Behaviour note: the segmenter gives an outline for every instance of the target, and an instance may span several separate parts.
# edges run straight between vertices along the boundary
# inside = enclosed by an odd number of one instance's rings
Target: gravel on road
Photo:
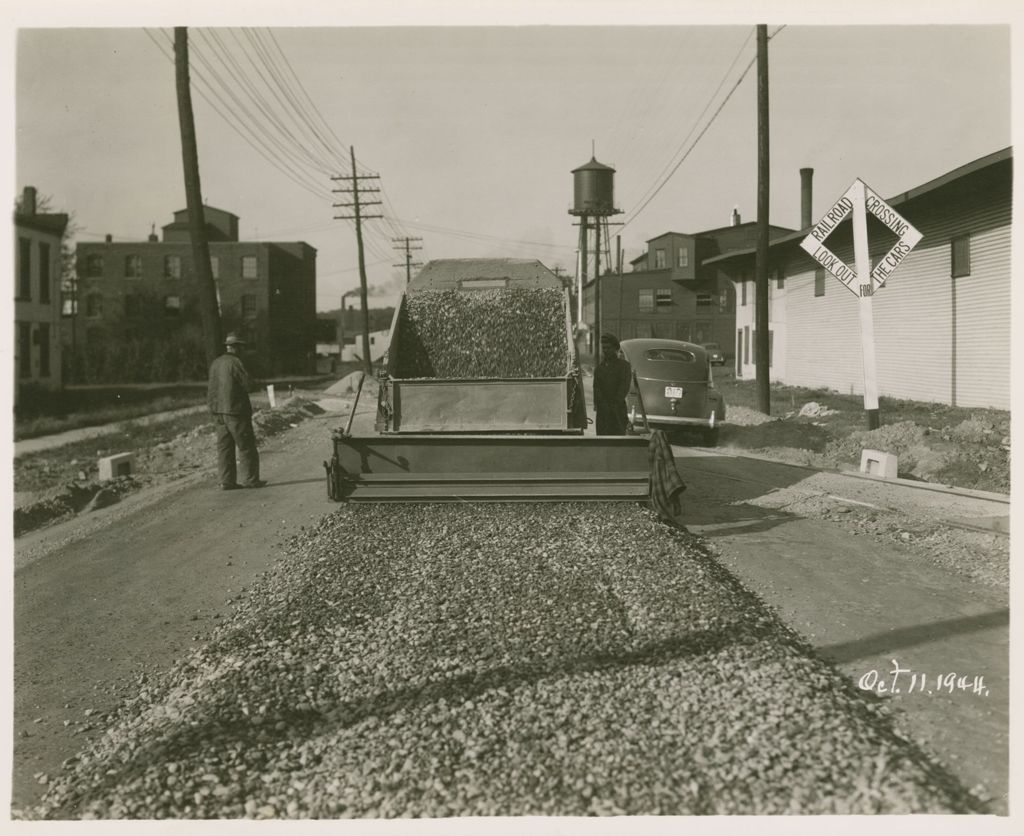
[[[885,705],[870,700],[811,650],[710,556],[697,538],[659,523],[650,511],[634,504],[462,504],[345,505],[293,538],[275,568],[236,602],[231,615],[180,665],[150,678],[111,720],[107,732],[68,764],[27,818],[312,818],[495,815],[595,815],[972,812],[979,809],[974,798],[895,730]]]

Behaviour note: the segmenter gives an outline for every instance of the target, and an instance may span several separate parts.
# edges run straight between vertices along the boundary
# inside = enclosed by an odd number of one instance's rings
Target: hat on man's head
[[[600,340],[602,347],[606,347],[616,349],[620,348],[620,343],[617,337],[608,333],[602,333]]]
[[[234,332],[229,332],[225,338],[224,343],[226,346],[237,345],[247,345],[246,341],[241,338]]]

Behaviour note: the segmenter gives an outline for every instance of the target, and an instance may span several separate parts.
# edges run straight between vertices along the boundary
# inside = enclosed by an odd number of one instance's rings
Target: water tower
[[[608,217],[622,213],[614,205],[614,180],[615,168],[598,162],[593,155],[590,161],[572,171],[574,182],[574,203],[568,214],[580,217],[579,256],[577,274],[577,323],[582,328],[586,328],[583,318],[583,288],[587,284],[590,270],[591,253],[593,258],[593,277],[600,278],[602,253],[606,264],[610,261]],[[591,349],[596,353],[599,344],[600,330],[600,282],[594,282],[594,331],[591,338]],[[593,247],[589,246],[593,231]]]

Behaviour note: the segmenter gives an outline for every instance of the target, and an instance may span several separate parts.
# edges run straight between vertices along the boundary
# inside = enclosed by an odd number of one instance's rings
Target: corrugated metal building
[[[879,395],[968,407],[1010,408],[1012,149],[1007,148],[972,162],[886,201],[923,234],[921,241],[873,298],[877,377]],[[823,387],[847,393],[863,393],[863,374],[857,297],[809,257],[799,246],[808,229],[772,241],[769,250],[771,300],[769,311],[771,380],[793,385]],[[705,260],[737,285],[735,342],[737,375],[754,377],[754,248]],[[872,265],[887,252],[896,237],[869,215],[868,237]],[[847,264],[854,264],[851,225],[849,218],[828,237],[829,247]]]

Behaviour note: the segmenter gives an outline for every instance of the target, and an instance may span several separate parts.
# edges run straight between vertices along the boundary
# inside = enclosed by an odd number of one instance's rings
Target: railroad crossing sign
[[[801,247],[859,298],[864,384],[864,401],[869,430],[879,426],[872,301],[875,290],[884,286],[885,282],[922,238],[922,234],[862,181],[858,177],[801,242]],[[871,268],[867,235],[867,215],[869,211],[898,236],[898,240],[888,252]],[[825,245],[825,240],[847,216],[852,216],[855,268],[849,267]]]
[[[857,296],[871,295],[877,287],[884,286],[886,280],[920,241],[923,235],[884,200],[858,178],[811,230],[807,237],[801,242],[801,247]],[[830,250],[824,243],[829,234],[850,214],[854,214],[855,238],[858,226],[857,215],[864,216],[864,212],[870,212],[898,236],[898,240],[870,272],[870,281],[864,282],[858,278],[859,269],[852,269]]]

